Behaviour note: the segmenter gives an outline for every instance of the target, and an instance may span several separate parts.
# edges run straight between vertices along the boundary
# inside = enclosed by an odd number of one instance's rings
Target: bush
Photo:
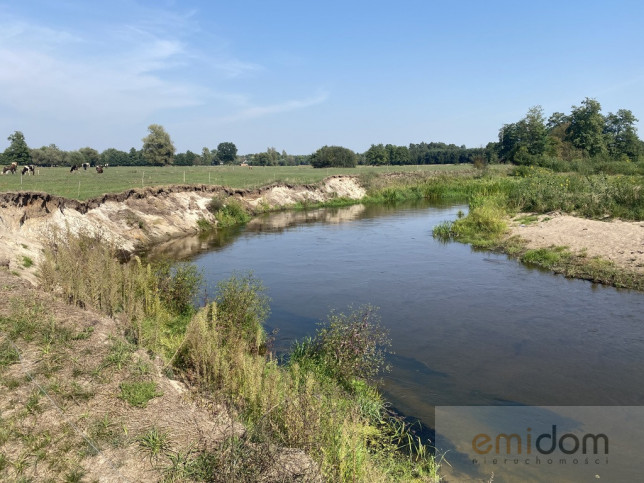
[[[214,214],[217,221],[217,226],[222,227],[228,227],[240,224],[246,224],[251,218],[239,201],[233,198],[224,199],[223,197],[217,196],[212,199],[207,208]]]
[[[389,369],[385,362],[386,349],[390,344],[387,331],[380,325],[375,312],[375,308],[367,305],[352,311],[348,314],[331,312],[327,322],[321,326],[313,339],[309,338],[296,345],[290,360],[305,366],[313,364],[322,370],[327,375],[339,381],[346,387],[350,387],[354,379],[373,380],[381,371]]]

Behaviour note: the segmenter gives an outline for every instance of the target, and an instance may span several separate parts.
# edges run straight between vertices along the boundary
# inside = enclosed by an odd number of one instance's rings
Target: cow
[[[70,173],[72,173],[78,170],[78,165],[75,164],[71,166]]]
[[[17,169],[17,162],[13,162],[10,166],[7,166],[3,168],[3,172],[2,173],[3,175],[7,173],[7,172],[11,172],[11,174],[15,174]]]
[[[33,175],[35,175],[35,169],[34,165],[25,165],[22,170],[21,175],[23,175],[31,173]]]
[[[99,165],[97,165],[96,168],[97,173],[99,174],[103,173],[103,167]]]
[[[85,163],[82,164],[82,168],[85,170],[86,170],[90,167],[90,163],[85,162]]]

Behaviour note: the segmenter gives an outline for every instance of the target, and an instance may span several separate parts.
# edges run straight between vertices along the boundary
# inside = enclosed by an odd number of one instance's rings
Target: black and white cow
[[[71,166],[70,173],[72,173],[78,170],[78,165],[75,164]]]
[[[33,165],[25,165],[22,170],[21,175],[29,174],[30,173],[33,175],[35,175],[35,166]]]
[[[90,163],[84,162],[86,163],[82,163],[82,167],[85,171],[86,170],[90,167]]]

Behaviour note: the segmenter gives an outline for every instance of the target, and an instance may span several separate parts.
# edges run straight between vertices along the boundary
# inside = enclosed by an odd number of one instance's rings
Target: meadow
[[[108,167],[102,174],[98,174],[94,168],[71,173],[67,167],[48,168],[38,166],[35,176],[5,175],[0,177],[0,192],[19,191],[28,191],[43,192],[72,199],[84,200],[93,198],[106,193],[116,193],[135,188],[154,186],[184,184],[197,184],[220,185],[236,188],[256,188],[274,183],[299,184],[314,184],[331,175],[368,175],[396,172],[414,172],[429,173],[458,172],[467,170],[472,165],[425,165],[423,166],[387,166],[379,167],[367,166],[355,168],[331,168],[315,169],[310,166],[266,167],[217,166],[170,166],[162,167],[150,166]]]

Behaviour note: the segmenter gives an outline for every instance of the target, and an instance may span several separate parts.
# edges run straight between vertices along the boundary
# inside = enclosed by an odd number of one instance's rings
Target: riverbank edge
[[[65,207],[65,199],[56,199],[47,196],[43,198],[37,194],[29,193],[20,193],[15,196],[4,197],[6,198],[4,199],[11,198],[17,202],[18,206],[25,209],[25,211],[21,217],[20,227],[24,224],[24,222],[30,219],[36,218],[33,204],[32,202],[36,199],[36,205],[41,205],[38,207],[48,214],[55,210],[50,210],[51,206],[47,207],[47,202],[53,202],[55,206],[61,212],[67,211],[70,207],[70,206]],[[338,204],[347,205],[360,202],[366,197],[364,196],[352,200],[347,197],[340,197],[334,192],[330,192],[328,204],[331,205],[338,206]],[[316,203],[321,204],[328,203],[324,201],[316,202],[310,202],[308,196],[305,200],[304,204],[301,208],[305,209]],[[79,212],[85,212],[81,215],[85,215],[91,208],[86,205],[77,210],[75,205],[72,210]],[[133,193],[133,196],[125,196],[126,199],[129,198],[140,200],[140,193]],[[273,210],[281,210],[288,209],[288,206],[280,205],[276,205]],[[162,188],[160,192],[164,194],[172,193],[172,189]],[[227,198],[233,198],[241,193],[237,193],[230,194],[229,192]],[[17,270],[13,270],[13,275],[21,276],[21,274]],[[24,264],[22,270],[32,269]],[[359,434],[355,437],[362,437],[365,435]],[[400,430],[404,431],[404,426],[402,426]],[[104,203],[95,203],[99,206]],[[314,188],[319,190],[319,185]],[[137,224],[141,221],[134,220]],[[215,191],[215,193],[221,193],[221,191]],[[37,266],[37,263],[33,263],[33,266]],[[197,224],[195,224],[195,231],[197,228]],[[193,191],[200,191],[198,190],[190,190]]]

